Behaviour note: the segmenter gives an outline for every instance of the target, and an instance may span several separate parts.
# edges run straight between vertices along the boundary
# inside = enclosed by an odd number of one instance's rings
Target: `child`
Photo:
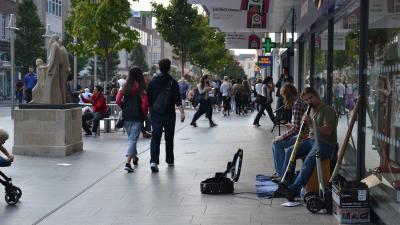
[[[0,151],[8,158],[6,159],[1,156],[0,157],[0,167],[6,167],[10,166],[13,161],[14,157],[14,156],[7,151],[3,146],[6,141],[9,137],[9,134],[4,129],[0,129]]]

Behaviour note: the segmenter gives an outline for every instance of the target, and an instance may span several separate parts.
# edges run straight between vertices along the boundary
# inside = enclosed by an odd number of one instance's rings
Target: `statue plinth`
[[[53,157],[66,156],[83,150],[82,134],[81,129],[81,124],[82,114],[81,107],[77,107],[76,104],[54,105],[27,104],[14,111],[14,140],[13,153],[19,155],[42,156],[48,156]]]

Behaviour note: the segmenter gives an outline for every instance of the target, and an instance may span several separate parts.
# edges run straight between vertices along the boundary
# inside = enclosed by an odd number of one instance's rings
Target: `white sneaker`
[[[156,163],[152,163],[150,164],[151,170],[154,174],[155,173],[159,172],[159,171],[158,167]]]

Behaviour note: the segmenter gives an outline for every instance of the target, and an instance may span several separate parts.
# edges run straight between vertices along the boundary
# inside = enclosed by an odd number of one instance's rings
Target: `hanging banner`
[[[209,19],[211,27],[218,27],[222,31],[239,30],[245,28],[252,28],[265,29],[267,22],[267,13],[259,13],[252,11],[243,11],[235,9],[221,8],[210,8],[210,14]]]
[[[258,12],[268,12],[270,0],[187,0],[188,3],[205,5],[208,7],[206,8],[215,7],[221,7],[235,9],[246,10]]]
[[[227,49],[259,49],[261,48],[262,38],[264,37],[264,33],[236,33],[228,32],[227,31],[225,41],[226,45],[225,45]]]

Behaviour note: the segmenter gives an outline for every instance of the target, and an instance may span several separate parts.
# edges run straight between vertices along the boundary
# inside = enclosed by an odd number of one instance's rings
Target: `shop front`
[[[296,42],[295,49],[298,64],[296,68],[295,75],[299,89],[312,85],[320,94],[323,100],[334,107],[338,114],[339,146],[343,144],[348,124],[353,114],[357,114],[358,118],[354,127],[345,156],[345,163],[340,173],[348,180],[361,180],[367,177],[371,182],[370,192],[372,209],[384,224],[397,224],[400,217],[400,0],[383,0],[321,1],[305,0],[301,6],[296,10],[296,32],[303,34]],[[358,100],[362,100],[362,106],[360,110],[355,111],[355,105]]]

